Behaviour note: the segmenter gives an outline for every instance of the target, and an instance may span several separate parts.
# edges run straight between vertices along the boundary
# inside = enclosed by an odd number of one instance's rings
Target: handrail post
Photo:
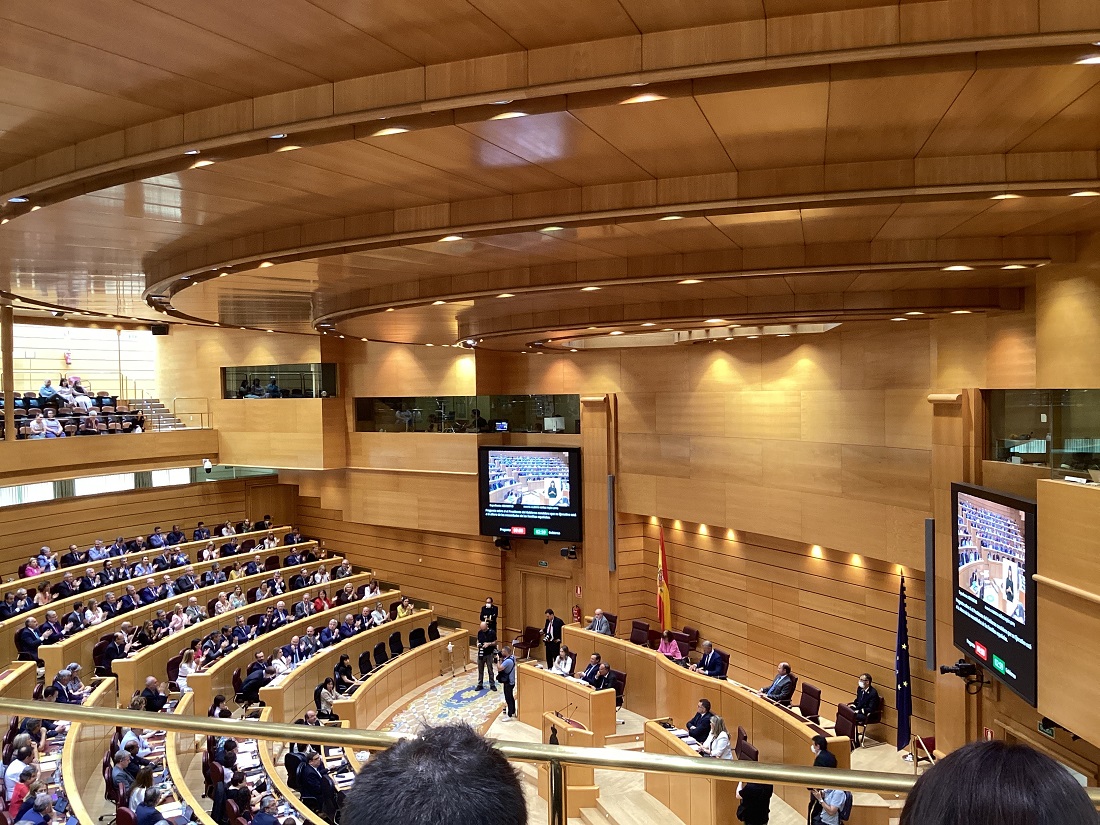
[[[548,825],[567,825],[567,793],[564,768],[562,762],[552,758],[549,762],[549,789],[548,812]]]

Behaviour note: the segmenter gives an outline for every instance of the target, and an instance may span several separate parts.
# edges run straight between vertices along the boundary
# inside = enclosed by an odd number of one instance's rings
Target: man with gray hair
[[[252,825],[278,825],[279,821],[277,817],[278,806],[278,802],[274,795],[270,794],[266,794],[260,799],[259,808],[252,820]]]
[[[138,805],[134,813],[136,825],[154,825],[166,819],[155,806],[161,801],[162,793],[160,789],[154,786],[146,790],[143,804]]]
[[[56,702],[61,703],[80,705],[84,699],[82,693],[75,692],[71,687],[72,675],[69,670],[64,669],[59,671],[53,681],[53,685],[57,690]]]
[[[124,749],[120,749],[114,755],[114,766],[111,772],[111,780],[113,784],[122,786],[124,793],[123,798],[128,796],[133,782],[133,778],[127,770],[131,759],[131,754]]]
[[[704,641],[702,644],[702,655],[698,663],[691,666],[691,670],[716,679],[722,675],[723,663],[719,654],[713,648],[711,641]]]
[[[604,635],[613,635],[611,629],[609,621],[604,615],[602,609],[597,608],[594,612],[593,619],[584,629]]]

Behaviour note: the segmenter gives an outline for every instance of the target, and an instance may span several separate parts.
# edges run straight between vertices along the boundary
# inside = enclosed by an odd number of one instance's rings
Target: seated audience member
[[[224,695],[219,694],[214,697],[211,707],[208,711],[208,717],[219,718],[228,718],[232,715],[230,710],[225,706],[227,700]]]
[[[338,642],[340,638],[339,629],[339,624],[336,618],[332,618],[320,632],[318,636],[319,640],[319,644],[321,648],[329,647]]]
[[[44,383],[40,388],[38,392],[38,397],[43,400],[52,402],[58,395],[57,390],[52,384],[52,379],[46,379]]]
[[[45,439],[47,435],[45,424],[45,420],[40,409],[32,409],[30,412],[30,418],[28,426],[30,439]]]
[[[264,794],[260,800],[259,807],[252,819],[252,825],[279,825],[279,821],[277,816],[279,803],[275,796],[271,794]]]
[[[294,615],[296,619],[301,619],[310,616],[315,612],[312,596],[309,592],[304,592],[300,601],[294,607]]]
[[[314,600],[314,611],[318,612],[329,609],[333,606],[333,602],[329,597],[325,588],[321,588],[319,591],[317,596]]]
[[[186,542],[186,535],[180,530],[179,525],[174,524],[171,530],[167,535],[167,541],[169,545],[178,545]]]
[[[39,774],[39,769],[37,765],[29,764],[24,767],[14,788],[7,812],[13,816],[18,813],[27,797],[30,787],[38,778]]]
[[[205,523],[201,521],[199,521],[193,533],[193,541],[209,540],[211,536],[210,530],[206,528]]]
[[[710,727],[707,738],[703,741],[700,747],[700,753],[705,756],[722,759],[732,760],[733,756],[730,738],[724,720],[720,716],[712,715],[710,721]]]
[[[56,412],[52,407],[45,410],[44,424],[47,438],[62,438],[66,437],[62,423],[56,417]]]
[[[910,792],[901,813],[900,825],[1096,825],[1097,815],[1085,791],[1059,762],[1025,745],[1010,745],[1000,740],[974,742],[957,749],[940,760],[920,777]]]
[[[111,772],[112,783],[122,786],[124,793],[128,795],[133,782],[133,777],[127,770],[131,760],[131,754],[127,751],[120,748],[114,755],[114,766]]]
[[[335,593],[334,600],[334,604],[340,606],[349,604],[356,600],[354,589],[351,583],[347,583],[346,585]]]
[[[610,624],[604,615],[602,609],[597,608],[594,612],[593,619],[584,629],[605,635],[612,635]]]
[[[318,696],[320,703],[320,707],[318,711],[318,715],[321,719],[332,720],[337,720],[340,718],[332,712],[333,703],[340,698],[335,685],[335,681],[332,677],[328,677],[324,681],[321,686]]]
[[[206,617],[206,609],[199,604],[196,596],[189,596],[188,604],[184,611],[188,616],[191,624],[197,623]]]
[[[33,762],[36,756],[36,751],[33,745],[25,744],[14,748],[11,760],[4,770],[4,799],[5,805],[9,805],[24,768]],[[25,741],[30,737],[24,737]],[[15,743],[13,739],[13,747]]]
[[[162,793],[160,789],[156,787],[151,787],[146,791],[144,803],[134,811],[135,825],[156,825],[167,818],[155,807],[160,803],[162,797]]]
[[[681,661],[684,657],[681,651],[678,642],[671,636],[671,631],[665,630],[662,634],[658,649],[658,653],[674,661]]]
[[[570,671],[572,667],[572,655],[567,646],[562,645],[557,656],[550,669],[552,673],[567,677],[571,675]]]
[[[828,748],[828,741],[825,736],[819,734],[812,737],[811,749],[815,756],[813,764],[814,767],[836,768],[838,764],[836,756]]]
[[[280,676],[289,671],[290,668],[282,647],[275,647],[269,660],[269,665],[274,671],[276,676]]]
[[[244,616],[236,616],[234,627],[231,632],[232,641],[235,646],[239,646],[248,642],[255,638],[256,628],[248,624]]]
[[[878,710],[879,700],[879,694],[872,684],[871,674],[865,673],[859,677],[856,697],[854,702],[849,704],[855,714],[858,723],[863,724],[871,714]]]
[[[350,577],[352,574],[352,568],[350,564],[347,560],[343,560],[340,564],[333,569],[332,574],[332,579],[338,579]]]
[[[264,570],[263,562],[259,554],[253,556],[252,560],[246,563],[244,568],[244,572],[246,576],[256,575]]]
[[[283,543],[285,545],[291,545],[300,543],[304,541],[297,527],[293,527],[291,531],[284,536]]]
[[[611,669],[609,663],[603,662],[600,665],[596,675],[590,682],[594,689],[599,690],[614,688],[616,685],[615,677],[610,673]]]
[[[710,735],[710,721],[713,716],[711,712],[711,702],[705,698],[701,698],[697,705],[697,713],[687,723],[685,727],[689,734],[698,742],[702,743]]]
[[[194,660],[195,653],[193,649],[189,648],[183,652],[176,681],[182,694],[193,691],[187,684],[187,678],[197,671]]]
[[[702,642],[702,655],[699,662],[691,666],[690,670],[715,678],[721,675],[722,671],[722,661],[718,653],[714,651],[712,643],[709,641]]]
[[[411,616],[415,613],[416,609],[408,597],[403,597],[397,609],[397,618],[399,619]]]
[[[319,639],[313,626],[307,626],[305,634],[300,638],[299,645],[299,650],[303,658],[307,659],[313,656],[320,648]]]
[[[133,811],[144,802],[144,797],[147,790],[153,786],[154,776],[154,771],[151,765],[147,765],[138,769],[135,775],[133,773],[133,783],[131,787],[128,802],[128,807]],[[131,758],[130,773],[135,765],[135,760]]]
[[[70,704],[81,704],[83,699],[83,695],[72,690],[70,686],[72,680],[70,671],[64,669],[59,671],[53,681],[52,685],[57,692],[55,701],[59,703]]]
[[[7,620],[17,615],[15,608],[15,597],[13,592],[10,591],[4,594],[3,600],[0,604],[0,620]]]
[[[381,594],[381,590],[379,582],[374,578],[372,577],[367,586],[363,598],[368,599],[377,599]]]
[[[82,419],[77,431],[77,435],[81,436],[92,435],[100,435],[98,416],[92,411]]]
[[[235,535],[235,529],[231,521],[225,521],[219,529],[219,535],[223,537],[227,537]]]
[[[397,821],[404,825],[437,825],[441,823],[461,823],[465,825],[527,825],[524,795],[516,772],[501,752],[467,725],[425,728],[416,738],[405,739],[372,757],[359,773],[342,809],[341,825],[385,825]]]
[[[323,763],[320,753],[311,750],[299,765],[297,777],[299,791],[303,799],[308,798],[315,800],[319,810],[334,810],[336,796],[334,783]]]
[[[130,728],[124,728],[124,732],[121,741],[122,748],[126,748],[132,742],[136,742],[138,746],[138,755],[142,757],[147,757],[154,751],[146,738],[143,735],[145,729],[138,727],[132,727]],[[138,701],[139,708],[135,709],[147,710]]]
[[[338,663],[334,668],[334,680],[337,691],[341,694],[345,694],[351,691],[355,687],[355,683],[350,656],[346,653],[341,655]]]
[[[736,792],[737,797],[740,801],[736,813],[739,820],[747,825],[768,825],[770,813],[770,803],[773,792],[773,786],[769,784],[755,783],[740,783]]]
[[[371,613],[371,619],[375,626],[379,626],[389,621],[389,613],[385,610],[382,602],[377,602],[375,608]]]
[[[779,703],[789,703],[794,693],[794,683],[790,676],[791,668],[787,662],[781,662],[777,667],[777,674],[771,685],[760,688],[759,695]]]
[[[577,679],[592,684],[598,674],[602,660],[600,653],[593,653],[587,666]]]
[[[272,550],[277,549],[280,543],[279,540],[273,532],[269,532],[259,545],[263,550]]]
[[[163,709],[169,699],[160,688],[159,681],[153,676],[149,676],[146,680],[144,689],[141,695],[145,698],[147,711],[152,712],[158,712]]]
[[[33,616],[25,620],[24,627],[16,633],[16,647],[19,652],[29,654],[37,658],[39,647],[48,640],[44,639],[38,628],[38,621]]]

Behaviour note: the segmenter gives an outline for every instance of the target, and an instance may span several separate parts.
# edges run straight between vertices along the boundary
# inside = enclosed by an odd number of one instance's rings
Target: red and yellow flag
[[[662,631],[670,629],[672,619],[670,594],[667,579],[668,570],[665,551],[664,533],[662,524],[659,535],[659,555],[657,575],[657,602],[658,618]]]

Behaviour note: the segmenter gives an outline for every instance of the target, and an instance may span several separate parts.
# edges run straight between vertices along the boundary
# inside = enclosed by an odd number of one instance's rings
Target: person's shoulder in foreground
[[[386,750],[372,756],[357,777],[343,807],[341,825],[371,825],[396,822],[409,825],[527,825],[527,815],[523,794],[517,774],[501,752],[466,724],[425,728],[417,738],[403,740]]]
[[[950,753],[922,775],[909,795],[901,815],[900,825],[1097,825],[1097,815],[1085,791],[1061,764],[1042,753],[1027,746],[1007,744],[1001,741],[986,741],[972,743]]]

